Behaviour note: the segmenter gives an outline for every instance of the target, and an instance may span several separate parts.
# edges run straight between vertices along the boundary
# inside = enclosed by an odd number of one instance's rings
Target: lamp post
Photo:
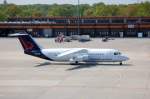
[[[77,18],[78,30],[78,36],[80,33],[80,1],[78,0],[77,9],[77,15],[78,13]]]

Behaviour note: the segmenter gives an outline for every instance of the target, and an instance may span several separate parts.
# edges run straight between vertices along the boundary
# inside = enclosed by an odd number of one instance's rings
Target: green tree
[[[21,5],[10,4],[6,5],[0,5],[0,20],[7,20],[8,17],[23,17],[46,16],[77,16],[77,5],[65,4],[60,5],[56,4],[50,5],[43,4],[25,5]],[[80,15],[83,16],[150,16],[150,2],[145,2],[137,4],[119,5],[107,5],[103,3],[99,2],[101,3],[92,4],[94,5],[82,4],[80,6]]]
[[[49,9],[48,16],[72,16],[73,15],[74,9],[73,10],[72,6],[68,5],[55,5],[55,6]]]
[[[4,12],[0,12],[0,21],[4,21],[7,20],[8,17],[6,13]]]
[[[94,16],[94,11],[93,10],[95,9],[91,8],[89,8],[85,10],[83,14],[85,16]]]
[[[87,4],[81,4],[80,7],[80,15],[82,16],[86,16],[84,15],[86,10],[92,8]],[[74,9],[75,9],[75,8],[74,7]]]
[[[137,9],[136,16],[150,16],[150,2],[144,2],[146,3],[142,3],[137,6]]]
[[[41,17],[42,15],[43,14],[39,11],[35,10],[34,12],[33,10],[32,16],[35,17]]]
[[[6,10],[9,17],[20,16],[21,10],[17,5],[11,4],[9,5],[8,6]]]

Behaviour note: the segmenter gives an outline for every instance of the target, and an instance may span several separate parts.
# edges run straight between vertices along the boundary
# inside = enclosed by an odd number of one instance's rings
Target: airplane
[[[24,50],[24,52],[25,54],[37,57],[51,61],[64,62],[70,62],[70,64],[78,64],[80,62],[87,62],[85,63],[92,62],[119,62],[120,65],[124,64],[121,62],[129,60],[129,58],[121,53],[119,50],[113,49],[100,49],[82,48],[56,48],[44,49],[38,45],[38,44],[32,37],[32,36],[26,33],[14,33],[16,34],[12,34],[9,36],[18,37],[19,40]]]

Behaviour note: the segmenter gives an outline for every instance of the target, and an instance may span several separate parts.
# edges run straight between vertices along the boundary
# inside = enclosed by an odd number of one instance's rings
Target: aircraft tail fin
[[[42,54],[44,53],[41,52],[41,48],[32,37],[32,36],[26,33],[21,33],[23,34],[19,33],[17,33],[9,35],[13,37],[18,37],[19,40],[24,50],[24,53],[30,55],[38,57],[49,60],[49,58]]]
[[[27,34],[23,33],[25,34],[15,33],[17,34],[12,34],[9,36],[13,36],[18,37],[19,40],[25,52],[26,51],[30,51],[37,50],[41,50],[41,48],[39,46],[34,40],[31,36],[32,35]]]

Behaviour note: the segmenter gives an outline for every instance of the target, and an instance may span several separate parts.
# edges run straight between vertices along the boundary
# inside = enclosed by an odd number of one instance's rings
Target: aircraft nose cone
[[[126,56],[123,56],[123,60],[126,61],[130,59]]]

